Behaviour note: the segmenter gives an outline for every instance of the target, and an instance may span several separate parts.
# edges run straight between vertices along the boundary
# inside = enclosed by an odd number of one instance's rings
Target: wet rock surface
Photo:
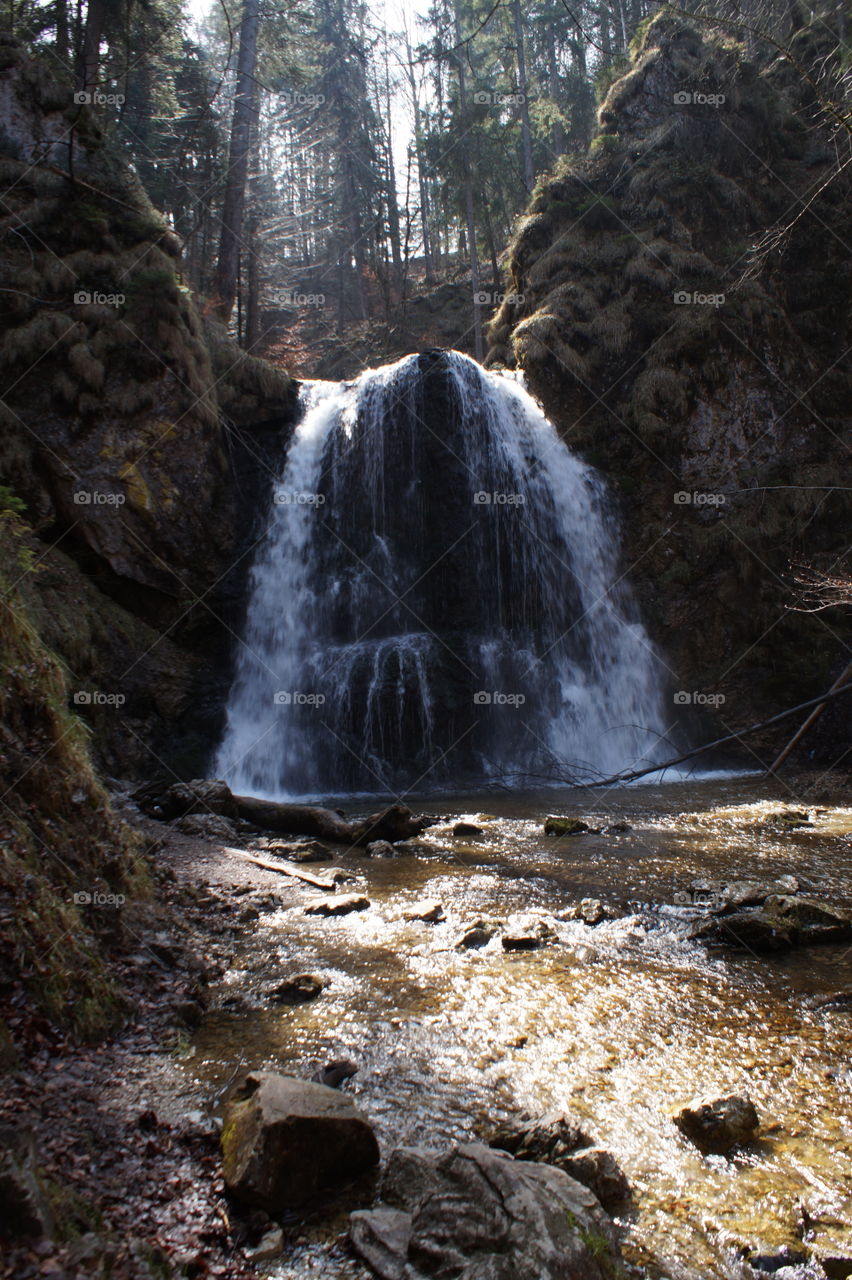
[[[534,1275],[538,1280],[603,1280],[612,1276],[621,1258],[612,1225],[593,1194],[560,1170],[547,1165],[522,1162],[480,1144],[466,1143],[443,1154],[424,1148],[392,1152],[381,1188],[386,1204],[378,1210],[355,1212],[350,1221],[350,1243],[382,1280],[420,1280],[425,1276],[477,1277],[481,1280],[507,1280]]]
[[[675,1113],[673,1119],[678,1129],[705,1154],[727,1154],[735,1147],[750,1142],[756,1135],[759,1128],[759,1118],[756,1110],[749,1098],[733,1095],[714,1099],[696,1099]]]

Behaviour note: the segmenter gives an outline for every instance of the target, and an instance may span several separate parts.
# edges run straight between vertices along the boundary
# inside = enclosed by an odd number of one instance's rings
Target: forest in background
[[[305,323],[308,334],[342,333],[370,320],[392,322],[415,292],[460,277],[470,282],[470,349],[482,358],[482,326],[504,297],[500,259],[540,177],[564,154],[584,154],[595,133],[596,110],[611,85],[629,69],[631,41],[660,6],[647,0],[440,0],[421,13],[350,0],[281,5],[273,0],[219,0],[196,25],[184,0],[96,0],[84,7],[66,0],[21,0],[5,9],[6,22],[54,74],[73,75],[81,121],[68,135],[68,166],[93,113],[107,141],[127,156],[151,199],[181,239],[187,279],[249,351],[267,353],[271,334]],[[755,59],[774,57],[811,16],[799,0],[690,0],[684,7],[709,31],[738,37]],[[838,134],[849,133],[849,114],[843,106],[848,60],[842,56],[845,5],[836,7],[841,56],[825,60],[814,86]],[[297,373],[311,372],[307,350]]]

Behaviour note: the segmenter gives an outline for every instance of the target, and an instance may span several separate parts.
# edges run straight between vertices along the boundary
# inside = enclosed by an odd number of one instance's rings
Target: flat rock
[[[522,951],[539,949],[554,937],[554,929],[541,917],[531,914],[520,914],[509,917],[502,936],[502,948],[507,951]]]
[[[713,1099],[695,1099],[675,1113],[672,1118],[679,1130],[705,1154],[727,1154],[733,1147],[749,1142],[757,1133],[759,1126],[759,1117],[754,1106],[747,1096],[730,1095]]]
[[[323,1085],[266,1071],[249,1074],[228,1103],[221,1137],[224,1175],[227,1188],[241,1202],[273,1213],[304,1203],[320,1190],[347,1182],[379,1163],[379,1148],[371,1126],[347,1096]]]
[[[403,912],[403,918],[407,921],[414,922],[437,923],[444,919],[444,907],[439,899],[424,899],[415,903]]]
[[[349,1237],[353,1247],[382,1280],[419,1280],[439,1276],[452,1280],[609,1280],[619,1271],[619,1253],[612,1224],[591,1192],[559,1169],[543,1164],[521,1162],[481,1144],[469,1143],[442,1153],[421,1149],[402,1149],[391,1154],[381,1190],[387,1205],[354,1215]]]
[[[340,916],[368,909],[371,904],[369,898],[354,893],[315,899],[305,906],[304,910],[305,914],[325,917]]]

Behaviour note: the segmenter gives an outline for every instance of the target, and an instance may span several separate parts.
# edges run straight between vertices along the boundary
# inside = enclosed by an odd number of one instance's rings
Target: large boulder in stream
[[[470,1142],[443,1153],[423,1148],[398,1149],[391,1155],[382,1185],[383,1206],[350,1215],[350,1241],[355,1251],[382,1280],[422,1280],[439,1275],[445,1280],[518,1280],[521,1276],[542,1280],[608,1280],[619,1273],[619,1252],[613,1225],[593,1194],[561,1170],[542,1164],[521,1162],[483,1145]]]
[[[815,899],[798,895],[769,894],[757,909],[746,908],[726,914],[719,914],[695,923],[688,932],[691,937],[757,952],[782,951],[795,946],[837,943],[852,940],[852,912]]]
[[[489,1138],[489,1146],[511,1153],[516,1159],[552,1164],[561,1169],[590,1190],[607,1207],[626,1199],[630,1193],[629,1183],[614,1156],[604,1148],[595,1144],[592,1138],[570,1118],[560,1113],[549,1113],[536,1119],[518,1122],[510,1122],[499,1127]]]
[[[333,1088],[268,1071],[250,1073],[229,1101],[222,1132],[223,1168],[226,1187],[239,1201],[272,1213],[304,1203],[320,1190],[350,1181],[379,1163],[379,1149],[372,1127],[350,1099]]]

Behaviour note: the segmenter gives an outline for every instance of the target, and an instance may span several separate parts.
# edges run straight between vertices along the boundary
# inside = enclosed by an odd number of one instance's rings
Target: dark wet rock
[[[487,945],[498,931],[498,925],[479,920],[464,928],[465,929],[455,944],[457,949],[478,949]]]
[[[201,1025],[204,1014],[204,1007],[198,1000],[185,1000],[177,1003],[173,1006],[175,1015],[186,1027],[194,1029]]]
[[[265,846],[265,851],[274,855],[299,864],[332,860],[332,854],[329,848],[322,842],[315,840],[292,843],[277,841],[270,841]]]
[[[783,951],[792,947],[842,942],[852,939],[852,913],[808,897],[770,894],[759,909],[744,909],[728,914],[720,914],[698,922],[688,931],[690,937],[759,952]]]
[[[633,829],[629,823],[622,821],[618,821],[603,827],[603,834],[613,834],[618,835],[630,833]]]
[[[284,1237],[283,1230],[279,1227],[274,1227],[263,1235],[257,1245],[246,1250],[246,1256],[253,1262],[258,1263],[272,1260],[282,1253],[284,1246]]]
[[[444,1154],[423,1149],[404,1149],[391,1154],[382,1187],[383,1198],[397,1212],[389,1217],[387,1207],[357,1214],[349,1237],[353,1247],[382,1280],[425,1280],[426,1276],[476,1280],[519,1280],[523,1276],[541,1280],[604,1280],[618,1273],[619,1253],[612,1224],[591,1192],[557,1168],[548,1165],[521,1162],[483,1145],[472,1143],[457,1147]]]
[[[415,903],[403,912],[403,917],[406,921],[413,922],[437,923],[443,920],[445,915],[443,905],[438,899],[424,899]]]
[[[351,1059],[336,1059],[327,1063],[312,1075],[312,1081],[326,1086],[330,1088],[338,1089],[348,1080],[358,1073],[359,1068]]]
[[[745,880],[726,883],[720,891],[722,909],[736,908],[763,903],[771,896],[797,894],[799,890],[799,882],[795,876],[787,875],[771,881],[764,882]]]
[[[356,1211],[350,1216],[349,1238],[354,1250],[382,1280],[402,1280],[406,1266],[406,1261],[412,1230],[412,1217],[406,1211],[385,1207],[367,1211]]]
[[[232,842],[238,836],[238,824],[232,819],[219,814],[211,813],[190,813],[175,821],[176,828],[183,834],[200,838],[225,842]]]
[[[560,837],[583,834],[592,831],[588,824],[580,820],[574,818],[550,815],[546,819],[544,825],[544,834]]]
[[[777,811],[766,816],[762,824],[766,828],[779,830],[792,830],[814,826],[811,813],[807,811],[790,809]]]
[[[396,856],[396,851],[393,844],[386,840],[377,840],[366,845],[365,852],[367,856],[374,857],[387,858]]]
[[[726,1154],[734,1147],[749,1142],[758,1132],[759,1120],[755,1107],[747,1096],[731,1095],[715,1099],[695,1099],[672,1116],[680,1132],[705,1154]]]
[[[502,938],[502,946],[505,951],[525,951],[539,949],[555,936],[553,928],[541,917],[531,914],[518,914],[510,917],[505,926]]]
[[[535,1119],[505,1122],[489,1138],[489,1145],[512,1154],[516,1158],[557,1165],[561,1159],[579,1148],[592,1146],[593,1141],[589,1134],[570,1118],[561,1113],[551,1112]]]
[[[808,1255],[803,1251],[784,1246],[776,1253],[762,1253],[749,1258],[749,1264],[753,1270],[761,1274],[777,1274],[782,1270],[797,1269],[808,1262]]]
[[[320,1190],[349,1181],[379,1163],[379,1149],[371,1126],[348,1097],[324,1085],[260,1070],[247,1076],[228,1104],[222,1132],[223,1168],[227,1189],[240,1201],[273,1213],[302,1204]]]
[[[614,1156],[603,1147],[591,1146],[576,1150],[554,1163],[565,1172],[592,1191],[604,1207],[609,1207],[625,1200],[630,1194],[630,1186],[626,1176]]]
[[[189,814],[218,815],[233,818],[238,816],[236,803],[228,785],[222,780],[197,779],[186,783],[181,782],[168,785],[152,783],[143,786],[133,793],[133,798],[147,815],[167,820],[181,818]]]
[[[3,1123],[0,1127],[0,1236],[41,1238],[52,1234],[54,1225],[51,1209],[38,1177],[38,1156],[34,1132],[30,1128]]]
[[[302,973],[284,980],[271,989],[269,993],[269,998],[272,1003],[293,1006],[311,1001],[317,997],[323,990],[326,984],[320,976],[310,973]]]
[[[455,824],[453,828],[453,835],[464,837],[475,837],[484,835],[484,829],[476,824],[464,821],[460,821]]]
[[[852,988],[822,995],[810,997],[804,1001],[805,1006],[813,1009],[840,1010],[852,1010]]]
[[[327,917],[339,916],[368,909],[371,905],[369,898],[354,893],[315,899],[304,907],[305,914]]]

